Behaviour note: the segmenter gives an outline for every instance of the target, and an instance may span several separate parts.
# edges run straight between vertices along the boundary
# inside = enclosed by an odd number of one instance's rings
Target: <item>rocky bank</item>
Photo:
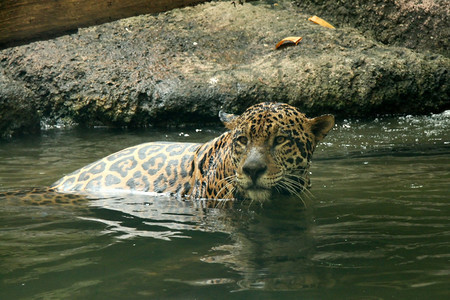
[[[136,127],[140,126],[218,122],[217,113],[222,108],[229,112],[240,112],[250,105],[262,101],[282,101],[298,107],[309,115],[333,113],[340,117],[354,117],[363,118],[381,114],[419,114],[442,111],[450,108],[450,59],[444,45],[429,47],[410,47],[404,36],[397,37],[392,44],[378,38],[330,13],[329,20],[337,29],[329,29],[307,21],[314,12],[314,0],[304,7],[288,1],[274,2],[257,1],[235,6],[227,2],[213,2],[153,15],[143,15],[83,29],[79,29],[77,33],[0,51],[0,136],[6,137],[22,133],[32,133],[44,126],[99,125]],[[296,46],[275,49],[276,43],[287,36],[300,36],[304,39]]]

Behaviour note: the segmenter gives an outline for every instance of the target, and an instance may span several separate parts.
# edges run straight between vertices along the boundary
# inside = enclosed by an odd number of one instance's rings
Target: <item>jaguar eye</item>
[[[244,136],[241,136],[237,138],[237,140],[240,144],[245,145],[247,145],[248,141],[248,138]]]
[[[277,145],[284,143],[287,139],[285,136],[277,136],[274,141],[274,144]]]

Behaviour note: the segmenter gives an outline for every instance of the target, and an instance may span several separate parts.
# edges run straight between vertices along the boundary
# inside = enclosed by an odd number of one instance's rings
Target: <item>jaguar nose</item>
[[[254,184],[261,176],[261,175],[265,173],[267,169],[267,165],[263,162],[258,160],[250,160],[245,163],[242,168],[244,174],[245,174],[251,178]]]

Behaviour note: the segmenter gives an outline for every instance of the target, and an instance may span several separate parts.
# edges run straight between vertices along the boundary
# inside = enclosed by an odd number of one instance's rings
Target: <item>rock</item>
[[[21,134],[29,134],[39,132],[40,127],[39,118],[35,106],[35,100],[34,96],[22,83],[14,81],[6,76],[2,70],[0,70],[0,139],[10,138],[14,135]]]
[[[356,30],[348,27],[330,29],[308,22],[309,15],[299,13],[287,2],[280,2],[278,6],[257,2],[235,7],[229,2],[214,2],[154,15],[143,15],[80,30],[75,34],[0,51],[0,67],[9,81],[25,87],[31,94],[40,118],[46,120],[47,125],[79,123],[84,125],[137,126],[218,122],[217,113],[222,108],[229,112],[240,112],[252,104],[263,101],[282,101],[298,107],[309,115],[332,113],[342,117],[365,117],[389,113],[415,114],[441,111],[449,108],[450,59],[440,54],[419,53],[405,47],[389,46],[365,37]],[[296,46],[275,50],[276,43],[286,36],[302,36],[303,40]],[[26,103],[31,96],[24,94],[15,98],[16,104]],[[0,98],[8,97],[2,88]]]
[[[375,39],[385,44],[405,47],[418,50],[425,50],[450,56],[450,1],[446,0],[345,0],[338,1],[307,0],[293,0],[303,13],[317,14],[330,20],[341,27],[348,26],[359,29],[367,36]]]

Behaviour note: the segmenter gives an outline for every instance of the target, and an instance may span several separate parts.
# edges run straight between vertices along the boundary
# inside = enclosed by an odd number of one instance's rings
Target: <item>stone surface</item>
[[[214,2],[154,15],[144,15],[80,30],[75,34],[0,51],[0,66],[3,85],[10,83],[25,91],[13,93],[0,89],[0,105],[4,111],[4,103],[16,103],[18,108],[32,101],[37,116],[47,125],[76,123],[84,125],[137,126],[218,122],[217,112],[221,109],[236,113],[255,103],[263,101],[282,101],[298,107],[309,115],[333,113],[340,117],[369,117],[378,114],[417,114],[442,111],[449,108],[450,58],[429,52],[418,52],[405,47],[385,45],[363,35],[353,28],[336,26],[335,30],[322,27],[307,21],[309,15],[299,13],[297,7],[289,2],[281,2],[275,5],[255,1],[234,7],[230,2]],[[303,40],[298,45],[275,50],[275,44],[286,36],[302,36]],[[20,132],[7,126],[3,113],[0,117],[0,127],[5,132]]]
[[[35,101],[36,100],[32,92],[19,82],[17,82],[5,76],[2,70],[0,70],[0,139],[4,138],[8,138],[18,134],[30,134],[38,132],[40,127],[39,117],[36,110]]]
[[[333,23],[358,29],[366,35],[388,45],[395,45],[418,50],[425,50],[450,56],[450,1],[446,0],[349,0],[332,1],[311,0],[293,0],[303,13],[317,14],[330,19]]]

